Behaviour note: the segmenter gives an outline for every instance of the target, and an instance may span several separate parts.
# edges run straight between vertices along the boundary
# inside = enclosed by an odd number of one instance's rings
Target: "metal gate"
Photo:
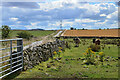
[[[10,74],[19,70],[22,70],[23,68],[23,42],[22,38],[18,38],[20,39],[14,39],[0,40],[0,79],[1,79],[6,76]],[[4,46],[2,45],[8,45],[8,47],[3,48]],[[16,40],[16,44],[15,42]],[[14,46],[15,45],[17,46]],[[14,49],[16,50],[13,50]]]

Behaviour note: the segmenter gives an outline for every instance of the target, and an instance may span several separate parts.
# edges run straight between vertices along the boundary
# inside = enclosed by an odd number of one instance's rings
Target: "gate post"
[[[11,66],[10,67],[12,73],[12,40],[10,40],[10,62]]]
[[[22,67],[21,72],[23,69],[23,40],[17,40],[17,47],[18,45],[17,49],[17,53],[20,52],[22,52],[18,55],[16,56],[19,56],[21,55],[22,57]],[[19,60],[19,59],[18,58],[18,60]]]

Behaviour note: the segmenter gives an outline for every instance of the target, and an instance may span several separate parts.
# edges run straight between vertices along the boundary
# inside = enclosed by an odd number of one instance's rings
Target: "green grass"
[[[104,61],[103,64],[103,66],[101,62],[99,62],[99,65],[85,65],[81,64],[84,62],[81,59],[79,60],[76,59],[84,57],[83,56],[83,54],[89,46],[92,41],[92,39],[86,39],[86,41],[88,44],[83,45],[83,43],[80,44],[80,47],[73,47],[76,45],[72,43],[70,43],[71,47],[71,49],[66,49],[64,53],[61,53],[61,55],[62,59],[60,61],[56,61],[56,60],[52,63],[50,63],[51,59],[47,60],[49,61],[43,62],[33,68],[26,71],[20,72],[22,73],[18,75],[16,74],[18,76],[13,77],[14,79],[21,78],[118,78],[118,69],[117,64],[118,66],[118,60],[112,61],[110,58],[109,61]],[[105,49],[101,50],[102,51],[105,53],[105,57],[109,57],[108,56],[116,58],[118,57],[118,47],[114,45],[115,46],[111,45],[106,45]],[[49,64],[53,66],[50,67],[52,68],[47,68],[47,64]],[[112,47],[109,50],[108,46]],[[73,39],[69,39],[70,42]],[[11,76],[6,77],[9,78],[11,78]],[[65,60],[68,59],[68,61]],[[70,60],[73,59],[75,60]],[[53,65],[51,64],[55,64]]]
[[[40,37],[48,35],[56,31],[26,31],[30,33],[35,37]],[[18,35],[16,34],[23,31],[20,31],[12,30],[10,34],[10,38],[14,38]]]
[[[42,37],[49,35],[57,31],[51,31],[53,30],[49,31],[51,30],[39,31],[27,31],[26,29],[26,32],[31,33],[33,36],[34,37],[29,40],[25,39],[23,39],[23,45],[25,46],[37,41],[39,41],[43,39]],[[17,38],[16,35],[17,37],[17,33],[22,32],[22,30],[11,30],[11,32],[9,36],[9,39],[13,38],[11,39]]]

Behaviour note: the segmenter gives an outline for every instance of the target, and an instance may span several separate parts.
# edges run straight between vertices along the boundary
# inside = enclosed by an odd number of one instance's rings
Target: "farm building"
[[[111,38],[120,38],[120,34],[119,36],[120,32],[120,29],[107,29],[103,30],[65,30],[61,36],[62,37],[77,37],[90,38],[95,37],[98,38],[96,37],[102,38],[106,38],[104,37]]]

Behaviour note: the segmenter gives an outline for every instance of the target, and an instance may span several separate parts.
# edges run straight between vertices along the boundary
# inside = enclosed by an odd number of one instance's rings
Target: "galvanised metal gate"
[[[0,79],[1,79],[6,76],[10,74],[19,70],[22,70],[23,68],[23,42],[22,38],[18,38],[20,39],[14,39],[0,40]],[[4,44],[5,45],[9,44],[9,47],[3,48],[2,44],[3,45]],[[16,41],[16,43],[14,43],[12,42]],[[6,41],[7,43],[8,44],[5,43]],[[17,46],[14,46],[15,45]],[[14,49],[16,50],[13,50]]]

